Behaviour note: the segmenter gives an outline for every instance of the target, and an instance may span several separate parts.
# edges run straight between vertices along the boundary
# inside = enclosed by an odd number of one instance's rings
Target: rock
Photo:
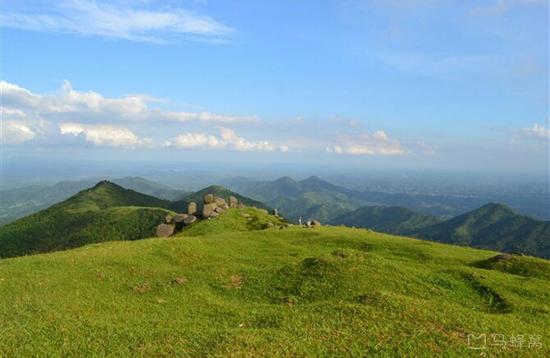
[[[193,215],[188,215],[186,219],[185,218],[183,222],[186,226],[187,225],[194,223],[197,219],[197,217]]]
[[[204,204],[202,212],[202,217],[204,218],[208,218],[214,215],[211,214],[215,213],[217,206],[215,203],[207,203],[209,204]]]
[[[214,211],[217,213],[220,213],[224,211],[224,208],[223,208],[219,206],[218,205]]]
[[[319,221],[315,220],[311,220],[311,226],[321,226],[321,223]]]
[[[234,196],[230,196],[229,199],[229,207],[232,208],[237,208],[239,203],[238,199]]]
[[[505,254],[500,254],[493,257],[492,259],[495,261],[507,261],[513,259],[513,256],[511,254],[503,253]]]
[[[268,229],[269,228],[273,228],[274,226],[275,225],[271,222],[267,222],[264,226],[264,228]]]
[[[180,223],[184,222],[184,221],[188,216],[188,214],[178,214],[173,217],[173,222],[176,223]]]
[[[193,215],[195,214],[197,210],[197,206],[195,202],[191,202],[188,204],[187,213],[189,215]]]
[[[207,194],[204,198],[204,204],[210,204],[215,202],[215,198],[213,194]]]
[[[173,216],[169,214],[170,215],[166,215],[165,219],[165,223],[168,224],[170,224],[172,222],[173,218]]]
[[[161,224],[157,226],[156,232],[156,236],[159,237],[168,237],[174,233],[174,226],[172,225],[165,224]]]
[[[217,206],[222,208],[227,207],[227,203],[226,202],[223,198],[215,197],[214,202],[215,202]]]

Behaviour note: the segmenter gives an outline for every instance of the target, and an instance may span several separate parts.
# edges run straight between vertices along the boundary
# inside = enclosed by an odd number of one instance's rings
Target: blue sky
[[[544,0],[449,1],[445,0],[249,1],[112,1],[64,0],[47,2],[2,0],[0,15],[2,38],[2,150],[4,158],[23,161],[27,158],[154,159],[171,161],[188,158],[204,161],[265,161],[374,167],[546,172],[548,168],[549,114],[548,71],[548,2]]]

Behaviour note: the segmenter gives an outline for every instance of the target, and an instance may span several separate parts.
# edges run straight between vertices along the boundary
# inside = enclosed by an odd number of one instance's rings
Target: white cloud
[[[142,139],[135,135],[133,132],[126,128],[109,125],[86,125],[78,123],[69,122],[67,123],[60,123],[59,126],[60,133],[63,135],[83,136],[85,140],[92,143],[97,146],[114,147],[137,147],[151,144],[151,140],[147,139]]]
[[[184,149],[223,149],[239,151],[253,151],[266,152],[275,151],[288,152],[289,150],[288,146],[283,145],[278,147],[267,141],[250,141],[237,135],[234,130],[222,127],[220,129],[220,136],[210,135],[203,133],[185,133],[181,134],[169,141],[165,143],[165,147],[174,147]]]
[[[5,111],[16,112],[21,116],[28,119],[38,117],[42,119],[56,121],[79,122],[86,121],[95,123],[103,121],[168,121],[183,122],[192,121],[226,123],[247,122],[257,122],[261,120],[256,116],[244,116],[226,115],[207,112],[179,112],[150,108],[150,103],[158,101],[152,97],[144,95],[131,95],[118,98],[107,98],[99,93],[91,91],[83,92],[74,90],[70,83],[66,81],[58,92],[47,94],[39,94],[14,84],[4,81],[0,81],[0,91],[2,95],[3,107]]]
[[[384,131],[376,131],[372,136],[367,133],[354,137],[347,137],[341,138],[342,143],[332,145],[326,148],[327,153],[355,155],[372,155],[397,156],[406,154],[406,150],[403,148],[398,140],[389,138]]]
[[[17,121],[9,120],[2,120],[1,123],[0,139],[2,144],[20,144],[27,141],[31,140],[37,135],[34,131],[26,125]]]
[[[202,40],[222,40],[235,30],[208,16],[199,14],[180,8],[155,8],[154,2],[142,3],[141,7],[128,5],[128,2],[118,4],[114,2],[79,0],[59,0],[59,1],[41,4],[37,2],[31,5],[23,3],[13,3],[9,6],[4,6],[0,15],[0,26],[5,27],[34,31],[68,33],[109,37],[129,40],[160,43],[168,41],[175,37],[184,36],[188,38]]]
[[[550,128],[545,127],[544,125],[540,125],[536,122],[532,127],[523,129],[523,134],[528,137],[548,141],[550,138]]]

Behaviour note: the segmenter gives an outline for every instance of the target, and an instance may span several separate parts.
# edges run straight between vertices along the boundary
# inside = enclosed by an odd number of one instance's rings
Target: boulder
[[[321,226],[321,223],[319,221],[315,220],[311,220],[311,226],[315,226],[317,227]]]
[[[204,200],[204,204],[210,204],[215,202],[215,198],[213,194],[208,194],[204,197],[203,202]]]
[[[226,202],[223,198],[215,197],[214,201],[218,207],[226,209],[225,208],[227,207],[227,203]]]
[[[187,213],[189,215],[193,215],[195,214],[197,210],[197,206],[195,202],[191,202],[188,204]]]
[[[172,225],[165,224],[161,224],[157,226],[156,231],[156,236],[159,237],[168,237],[174,233],[174,226]]]
[[[165,219],[165,223],[168,224],[172,223],[173,217],[173,216],[169,214],[170,215],[166,215]]]
[[[505,253],[497,255],[492,258],[493,261],[506,261],[511,260],[513,259],[513,255]]]
[[[214,214],[217,207],[218,206],[214,203],[207,203],[209,204],[204,204],[202,212],[202,217],[204,218],[208,218],[212,216],[213,216],[213,212]]]
[[[234,196],[230,196],[229,199],[229,207],[233,208],[237,208],[239,203],[238,199]]]
[[[173,222],[176,223],[180,223],[184,222],[184,221],[188,216],[188,214],[178,214],[173,217]]]
[[[197,219],[197,217],[193,215],[189,215],[184,219],[183,223],[186,225],[188,225],[194,223]]]

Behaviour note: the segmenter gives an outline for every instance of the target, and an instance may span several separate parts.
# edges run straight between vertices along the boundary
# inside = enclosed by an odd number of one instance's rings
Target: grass
[[[441,244],[340,227],[303,228],[292,226],[281,230],[275,221],[273,229],[255,230],[272,218],[256,209],[229,210],[219,218],[198,223],[174,238],[102,243],[62,252],[0,260],[0,334],[0,356],[82,356],[83,351],[92,356],[340,356],[479,356],[480,352],[468,349],[467,338],[468,333],[516,335],[541,335],[542,348],[487,348],[487,356],[550,356],[550,280],[548,276],[521,276],[488,266],[481,268],[475,264],[496,256],[495,252]],[[524,260],[548,269],[549,261],[517,256],[518,263]]]

